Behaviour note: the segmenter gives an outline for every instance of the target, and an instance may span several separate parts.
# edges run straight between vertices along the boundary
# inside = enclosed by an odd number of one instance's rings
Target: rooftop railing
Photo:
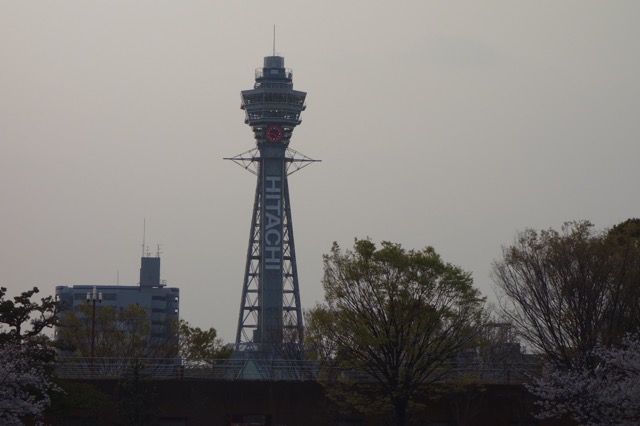
[[[62,358],[56,369],[56,375],[61,378],[70,379],[118,379],[131,376],[135,372],[142,377],[161,380],[199,379],[220,380],[259,380],[282,381],[315,381],[320,371],[318,364],[308,361],[266,361],[249,359],[197,360],[165,359],[96,358],[92,360],[88,358]],[[517,384],[529,381],[531,377],[540,375],[541,365],[528,362],[496,366],[471,364],[449,370],[443,377],[442,382],[471,381],[486,384]],[[327,370],[323,370],[324,379],[332,377],[364,382],[375,380],[370,376],[351,370],[330,369],[327,375]]]
[[[275,78],[284,78],[291,81],[293,73],[291,69],[285,68],[284,69],[280,68],[257,68],[255,71],[255,79],[258,80],[264,78],[274,77]]]

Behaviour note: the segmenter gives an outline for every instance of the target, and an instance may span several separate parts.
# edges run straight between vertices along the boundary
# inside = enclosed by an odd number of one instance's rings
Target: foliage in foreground
[[[560,232],[552,229],[539,231],[529,229],[519,233],[513,245],[503,248],[503,258],[494,264],[494,276],[498,289],[503,293],[502,309],[505,316],[523,340],[536,351],[543,354],[548,364],[549,374],[535,382],[531,389],[540,399],[540,417],[568,416],[580,423],[594,425],[623,424],[638,424],[640,385],[638,344],[636,336],[640,328],[640,219],[630,219],[604,231],[598,231],[587,221],[565,223]]]
[[[50,297],[41,298],[40,302],[31,299],[38,291],[36,287],[11,299],[5,299],[7,288],[0,288],[0,423],[8,425],[21,425],[24,418],[39,419],[51,402],[51,394],[58,390],[51,377],[51,369],[55,354],[48,338],[40,333],[46,328],[52,327],[56,322],[59,305]]]
[[[184,359],[202,362],[208,365],[214,365],[220,360],[229,358],[232,354],[232,349],[226,347],[222,339],[218,337],[216,329],[212,327],[205,331],[199,327],[191,326],[189,322],[181,319],[179,323],[179,355]]]
[[[599,232],[587,221],[566,223],[559,232],[552,229],[540,231],[529,229],[518,234],[514,244],[503,249],[503,258],[493,265],[494,280],[501,294],[503,312],[521,338],[537,352],[544,354],[555,365],[571,368],[574,359],[593,350],[598,345],[610,346],[619,343],[625,334],[635,332],[640,326],[640,285],[640,247],[634,230],[640,231],[640,220],[629,220],[607,232]]]
[[[419,251],[403,249],[398,243],[382,242],[380,249],[370,240],[356,240],[353,250],[342,251],[335,242],[329,254],[324,256],[324,277],[325,303],[317,306],[307,313],[307,340],[324,369],[328,393],[338,399],[346,398],[351,405],[369,412],[374,409],[392,412],[397,425],[405,425],[407,409],[418,393],[422,393],[449,371],[455,357],[476,344],[484,319],[484,300],[473,286],[470,274],[455,266],[444,262],[431,246]],[[343,372],[338,378],[332,375],[337,366],[339,371],[353,371],[352,375]]]
[[[27,346],[16,343],[5,343],[0,348],[0,423],[6,425],[22,425],[21,419],[26,417],[39,418],[51,402],[50,395],[53,391],[57,390],[44,366],[34,361]]]
[[[160,334],[154,333],[147,309],[133,303],[122,310],[112,306],[100,306],[96,308],[94,318],[91,303],[78,305],[77,310],[66,310],[61,318],[57,334],[57,345],[75,356],[84,357],[89,357],[93,354],[96,358],[125,358],[129,359],[146,358],[172,358],[177,354],[177,341],[175,329],[172,334],[172,324],[167,324],[170,333],[164,332]],[[95,334],[91,333],[95,322]]]
[[[575,367],[571,369],[554,367],[544,379],[539,379],[529,386],[529,390],[541,400],[539,404],[541,418],[556,418],[568,416],[583,424],[591,426],[637,425],[640,421],[640,336],[627,336],[620,347],[609,347],[599,346],[591,353],[573,360]],[[595,360],[598,364],[595,370],[589,367]]]

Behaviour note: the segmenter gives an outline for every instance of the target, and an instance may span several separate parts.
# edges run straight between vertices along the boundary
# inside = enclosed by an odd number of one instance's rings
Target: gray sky
[[[294,88],[308,92],[303,122],[294,133],[291,148],[323,161],[291,176],[290,186],[303,307],[310,307],[323,298],[321,257],[335,241],[348,248],[356,237],[397,242],[410,249],[433,245],[443,258],[473,272],[476,285],[487,295],[493,295],[489,267],[522,228],[557,228],[566,220],[590,219],[601,229],[640,215],[638,191],[640,147],[640,1],[407,1],[403,2],[359,1],[74,1],[36,2],[0,0],[0,282],[12,296],[35,285],[48,295],[59,285],[138,283],[144,218],[149,250],[162,243],[162,278],[181,289],[181,313],[193,325],[216,328],[227,342],[235,337],[256,177],[223,159],[255,147],[250,128],[243,123],[239,92],[253,87],[254,71],[272,51],[272,28],[277,25],[276,51],[294,71]]]

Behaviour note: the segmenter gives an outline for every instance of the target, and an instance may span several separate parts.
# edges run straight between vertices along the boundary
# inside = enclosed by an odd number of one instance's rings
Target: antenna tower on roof
[[[143,232],[142,251],[142,257],[146,256],[145,255],[145,248],[146,230],[146,218],[147,217],[143,218]]]
[[[276,56],[275,50],[276,32],[276,26],[274,23],[273,32],[273,55],[271,56]]]

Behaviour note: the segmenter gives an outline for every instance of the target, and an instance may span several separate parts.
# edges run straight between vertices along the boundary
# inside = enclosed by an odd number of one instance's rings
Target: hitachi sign
[[[263,226],[264,232],[263,251],[264,269],[269,270],[276,270],[281,268],[282,234],[282,208],[281,185],[281,177],[277,176],[265,176],[264,199],[264,222]]]

